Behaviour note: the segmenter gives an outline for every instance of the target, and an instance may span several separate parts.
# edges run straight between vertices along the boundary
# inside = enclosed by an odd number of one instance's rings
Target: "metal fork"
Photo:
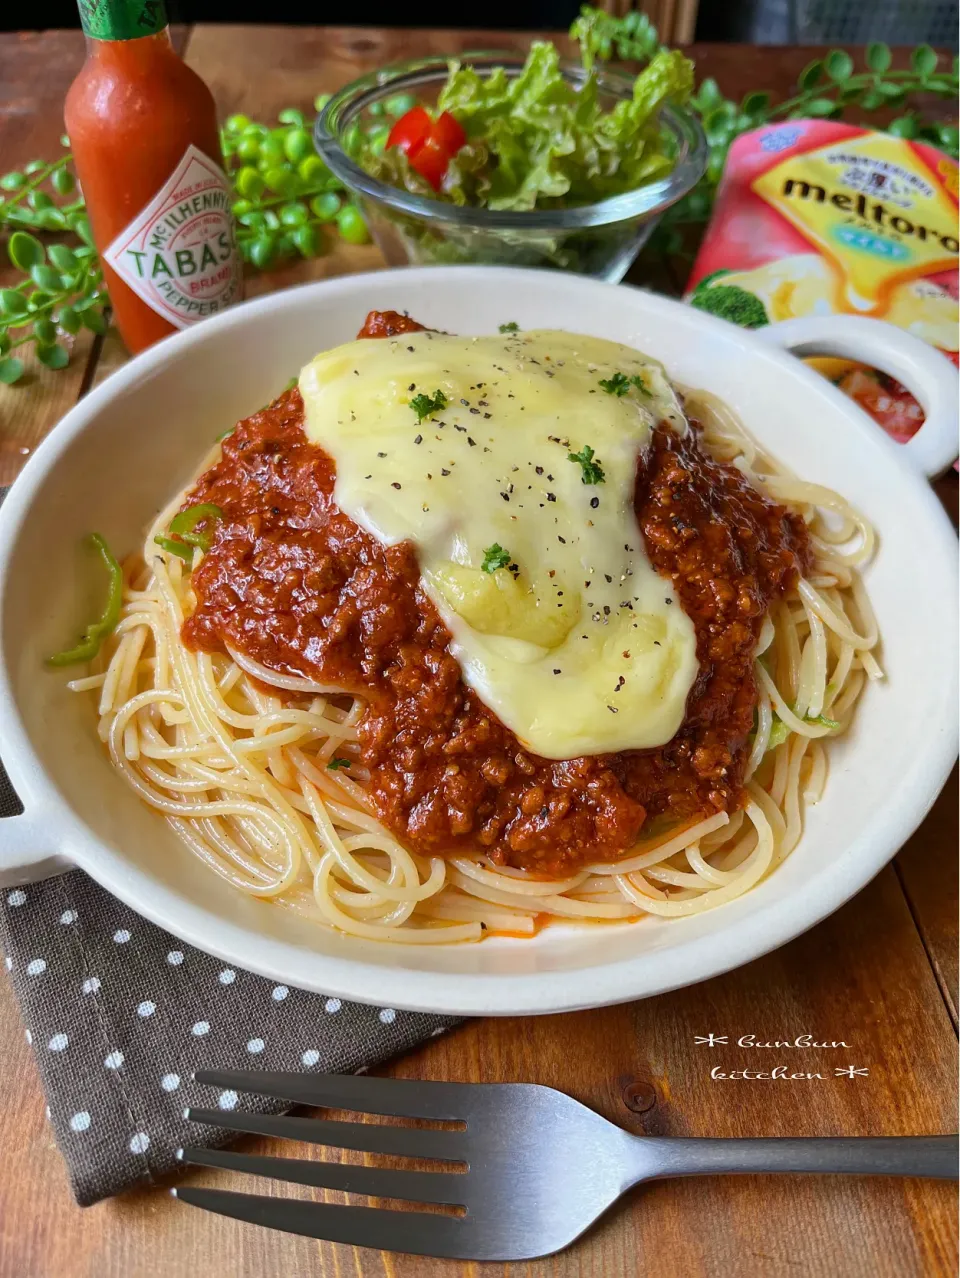
[[[331,1147],[461,1164],[459,1169],[431,1172],[270,1157],[195,1147],[182,1149],[182,1162],[250,1173],[278,1180],[372,1197],[461,1206],[461,1216],[287,1199],[184,1186],[171,1191],[182,1201],[229,1217],[310,1237],[392,1251],[465,1260],[522,1260],[548,1255],[568,1246],[626,1191],[643,1180],[699,1174],[785,1172],[869,1174],[957,1178],[958,1136],[855,1138],[715,1139],[640,1137],[629,1134],[562,1093],[540,1085],[426,1082],[350,1076],[207,1070],[194,1075],[197,1082],[313,1106],[414,1119],[462,1121],[466,1129],[432,1129],[190,1108],[185,1116],[192,1121],[237,1131],[300,1140]]]

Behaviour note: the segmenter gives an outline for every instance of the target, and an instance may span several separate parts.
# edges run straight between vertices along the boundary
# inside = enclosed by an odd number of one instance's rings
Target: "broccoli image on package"
[[[762,301],[754,294],[738,285],[717,283],[718,278],[731,273],[728,271],[717,271],[702,280],[690,298],[690,305],[746,328],[757,328],[768,324],[770,320]]]

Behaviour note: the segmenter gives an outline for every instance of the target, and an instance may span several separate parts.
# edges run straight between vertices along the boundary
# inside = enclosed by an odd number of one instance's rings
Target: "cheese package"
[[[958,163],[929,145],[831,120],[790,120],[745,133],[731,146],[710,224],[689,281],[687,301],[750,328],[802,316],[845,313],[885,320],[918,336],[958,361]],[[906,388],[885,373],[843,359],[813,358],[808,361],[859,402],[895,440],[906,442],[923,423],[922,409]]]

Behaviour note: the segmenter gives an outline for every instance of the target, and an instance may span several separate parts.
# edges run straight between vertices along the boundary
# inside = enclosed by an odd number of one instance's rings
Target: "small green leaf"
[[[27,197],[30,207],[37,211],[48,209],[54,207],[54,202],[51,197],[41,190],[32,190]]]
[[[729,127],[733,125],[736,119],[737,109],[734,103],[729,101],[724,101],[714,108],[704,119],[705,126],[716,129],[725,126]]]
[[[56,322],[63,331],[69,334],[74,334],[79,331],[81,324],[81,320],[80,315],[71,307],[65,306],[57,313]]]
[[[10,348],[10,339],[7,333],[0,331],[0,356],[6,355]]]
[[[887,132],[894,136],[907,139],[915,138],[919,131],[918,121],[913,115],[907,115],[893,119],[887,127]]]
[[[40,347],[51,346],[56,342],[57,335],[54,323],[49,319],[45,317],[41,317],[35,320],[33,327],[34,336],[37,342]]]
[[[843,107],[855,104],[859,102],[865,91],[864,85],[848,84],[840,87],[838,93],[836,101]]]
[[[78,266],[77,255],[66,245],[57,243],[47,246],[47,256],[52,265],[60,272],[67,273],[75,272]]]
[[[300,254],[306,258],[316,256],[319,245],[318,235],[315,225],[302,225],[295,228],[292,234],[293,243]]]
[[[42,263],[29,267],[30,275],[37,287],[48,293],[54,294],[60,291],[62,287],[59,273],[51,267]]]
[[[887,44],[879,42],[872,42],[867,47],[865,57],[867,67],[874,72],[881,74],[889,69],[892,59],[892,52]]]
[[[0,360],[0,383],[11,385],[17,381],[23,375],[24,369],[23,361],[15,357],[7,357]]]
[[[259,235],[250,246],[250,262],[259,269],[264,269],[268,268],[275,255],[275,244],[273,238],[268,234]]]
[[[69,352],[61,345],[57,344],[50,346],[44,346],[37,349],[37,357],[44,365],[53,370],[59,370],[65,368],[69,362]]]
[[[107,324],[102,311],[94,309],[84,310],[82,317],[82,323],[84,327],[96,334],[101,335],[105,333],[107,328]]]
[[[816,98],[806,103],[803,108],[803,114],[817,118],[824,118],[830,116],[835,109],[836,105],[833,99],[823,98]]]
[[[957,94],[957,75],[939,74],[924,78],[923,88],[928,91],[932,91],[938,94],[955,98]]]
[[[11,235],[7,249],[10,260],[17,269],[26,272],[44,260],[44,251],[42,243],[35,236],[23,231],[16,231]]]
[[[265,183],[263,178],[253,166],[244,166],[239,170],[234,179],[235,188],[239,194],[249,200],[256,200],[262,195],[265,189]]]
[[[20,316],[26,314],[28,310],[27,301],[22,293],[14,289],[0,289],[0,311],[9,316]]]
[[[860,104],[864,110],[871,111],[876,109],[885,104],[884,96],[875,89],[871,88],[866,92],[861,100]]]
[[[904,92],[902,86],[894,82],[884,81],[879,81],[875,87],[877,92],[881,94],[886,100],[893,100],[902,97]]]
[[[766,113],[770,105],[771,95],[765,91],[753,91],[745,96],[741,104],[741,112],[748,116]]]
[[[694,102],[702,113],[706,113],[723,101],[723,96],[715,79],[708,78],[700,84]]]
[[[67,218],[60,209],[53,207],[48,207],[40,210],[36,215],[36,224],[42,229],[48,231],[62,231],[67,229]]]
[[[311,211],[320,222],[328,222],[333,220],[339,211],[341,202],[339,195],[332,191],[328,191],[313,198],[310,202]]]
[[[845,51],[836,49],[829,52],[824,62],[826,73],[834,82],[841,82],[849,78],[853,72],[853,61]]]
[[[922,76],[930,75],[935,71],[938,61],[938,56],[934,49],[926,44],[921,44],[912,51],[911,58],[911,67]]]
[[[85,216],[81,215],[73,218],[70,223],[71,227],[83,242],[92,247],[94,246],[94,242],[92,233],[88,219]]]
[[[21,172],[11,171],[0,177],[0,189],[8,191],[15,191],[20,189],[25,183],[25,177]]]
[[[267,169],[263,175],[263,179],[270,190],[281,196],[288,197],[296,194],[299,184],[297,177],[286,168],[282,168],[278,166]]]
[[[298,176],[306,183],[314,186],[318,183],[325,183],[330,176],[330,172],[323,160],[318,155],[309,155],[298,164],[297,169]]]
[[[824,63],[820,60],[814,60],[805,67],[798,78],[798,87],[803,91],[807,91],[811,89],[821,82],[824,72]]]
[[[7,213],[7,220],[12,224],[22,226],[33,226],[39,224],[38,216],[31,210],[21,205],[10,208]]]
[[[52,185],[57,193],[61,195],[66,195],[72,192],[76,184],[72,174],[67,168],[63,167],[56,170],[53,174],[51,180]]]
[[[280,221],[283,226],[289,228],[305,225],[309,220],[309,211],[306,205],[301,202],[297,201],[283,205],[279,210]]]
[[[28,162],[24,167],[24,173],[31,176],[39,172],[47,167],[47,162],[40,159]]]

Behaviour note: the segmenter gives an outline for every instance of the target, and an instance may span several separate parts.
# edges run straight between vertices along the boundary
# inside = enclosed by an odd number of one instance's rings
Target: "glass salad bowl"
[[[574,207],[527,211],[506,211],[452,204],[387,184],[362,169],[351,156],[357,130],[384,129],[384,103],[400,94],[432,107],[448,76],[450,58],[436,56],[394,64],[351,82],[330,99],[315,123],[315,145],[323,159],[359,202],[371,232],[389,265],[472,263],[540,267],[570,271],[611,282],[619,282],[667,208],[688,193],[702,175],[706,162],[706,142],[693,114],[675,107],[664,107],[659,115],[666,145],[676,159],[669,173],[627,192]],[[510,78],[520,74],[525,60],[516,53],[480,52],[462,54],[455,60],[483,75],[502,65]],[[602,69],[597,75],[599,100],[607,111],[633,94],[633,77]],[[581,86],[588,74],[579,63],[562,63],[562,76],[575,87]]]

